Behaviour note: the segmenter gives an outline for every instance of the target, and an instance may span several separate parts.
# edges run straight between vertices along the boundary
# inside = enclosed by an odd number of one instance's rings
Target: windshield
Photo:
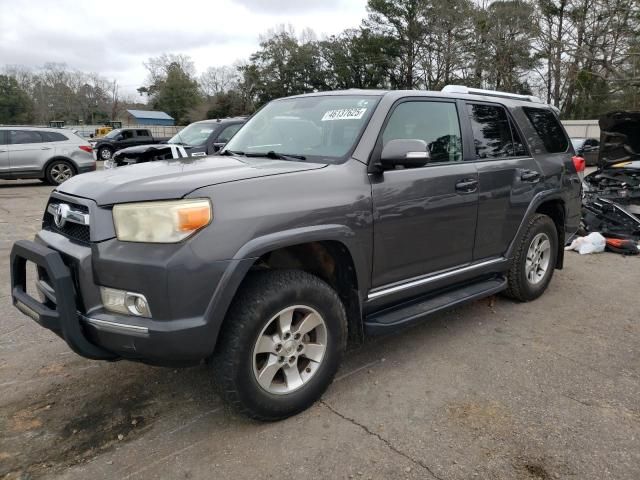
[[[173,144],[179,144],[193,146],[197,146],[202,145],[206,142],[210,135],[215,130],[215,125],[207,124],[206,123],[202,124],[194,123],[184,128],[169,140],[168,143]]]
[[[121,130],[120,129],[116,129],[111,131],[107,134],[106,134],[104,138],[107,138],[112,139],[118,136],[121,132]]]
[[[340,158],[349,153],[369,119],[378,101],[376,96],[327,95],[294,98],[274,101],[267,105],[249,120],[227,144],[224,150],[248,155],[265,154],[272,152],[284,155],[295,155],[307,157]]]

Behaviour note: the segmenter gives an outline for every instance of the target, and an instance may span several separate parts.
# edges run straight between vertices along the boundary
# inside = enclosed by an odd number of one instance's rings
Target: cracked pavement
[[[208,370],[204,366],[175,370],[127,362],[101,363],[79,358],[62,341],[10,307],[8,283],[8,254],[13,241],[35,235],[50,188],[35,182],[0,182],[0,478],[127,479],[183,478],[372,479],[639,479],[640,471],[640,323],[637,292],[640,284],[640,259],[608,254],[581,256],[568,252],[565,270],[557,272],[546,295],[534,302],[520,305],[505,299],[485,300],[441,314],[414,328],[388,337],[370,339],[365,345],[350,349],[338,376],[321,401],[303,414],[279,423],[256,423],[226,410],[212,387]]]

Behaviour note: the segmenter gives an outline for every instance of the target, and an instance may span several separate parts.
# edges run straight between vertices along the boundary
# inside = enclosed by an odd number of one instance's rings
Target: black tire
[[[109,160],[113,157],[114,151],[113,149],[109,147],[103,146],[98,149],[97,154],[97,159],[100,161],[104,161]]]
[[[504,294],[511,298],[523,302],[534,300],[543,294],[552,279],[558,255],[558,239],[557,230],[554,222],[550,217],[541,214],[537,214],[532,217],[527,226],[524,234],[519,244],[507,277],[508,281],[508,287]],[[527,256],[529,249],[533,242],[539,234],[546,235],[550,243],[550,248],[548,268],[542,277],[537,283],[533,283],[527,278],[526,267]]]
[[[73,165],[69,161],[63,160],[54,160],[46,167],[45,176],[46,183],[53,185],[59,185],[75,175],[76,171]]]
[[[215,382],[228,404],[249,417],[264,421],[273,421],[283,419],[305,410],[318,400],[333,380],[346,346],[347,334],[347,325],[345,309],[336,292],[322,280],[313,275],[298,270],[276,270],[251,273],[241,287],[226,316],[215,353],[210,363]],[[264,329],[278,313],[290,306],[305,305],[317,311],[323,319],[326,326],[327,340],[324,355],[313,375],[308,381],[296,390],[285,394],[273,394],[261,387],[254,373],[254,345]]]

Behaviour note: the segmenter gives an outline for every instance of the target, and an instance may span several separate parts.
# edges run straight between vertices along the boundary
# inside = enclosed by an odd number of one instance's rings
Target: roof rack
[[[493,90],[488,90],[468,87],[460,85],[447,85],[442,90],[442,92],[447,93],[470,94],[507,98],[535,103],[544,103],[539,97],[531,95],[524,95],[506,92],[502,92]]]

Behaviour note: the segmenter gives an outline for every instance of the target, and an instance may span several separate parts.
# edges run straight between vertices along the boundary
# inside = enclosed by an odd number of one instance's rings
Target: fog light
[[[103,305],[106,310],[116,313],[147,317],[151,317],[150,309],[147,301],[143,294],[114,289],[106,287],[100,287],[100,291]]]

